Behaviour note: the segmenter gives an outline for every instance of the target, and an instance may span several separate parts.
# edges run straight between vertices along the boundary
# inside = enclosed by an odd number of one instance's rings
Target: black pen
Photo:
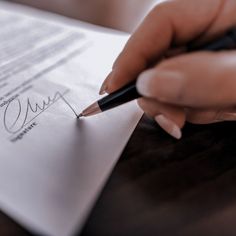
[[[112,93],[97,101],[84,110],[77,118],[91,116],[111,109],[131,101],[136,99],[142,97],[138,92],[136,88],[136,81],[135,81],[131,83],[122,88],[117,91]],[[186,46],[186,48],[185,52],[204,51],[216,51],[225,50],[236,49],[236,28],[232,28],[232,29],[222,36],[212,41],[200,46],[195,46],[194,44],[190,44]]]

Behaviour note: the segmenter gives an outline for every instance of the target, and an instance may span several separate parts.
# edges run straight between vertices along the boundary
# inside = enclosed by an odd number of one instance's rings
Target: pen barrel
[[[98,103],[99,106],[102,111],[105,111],[121,105],[125,103],[129,102],[138,98],[141,97],[136,88],[136,81],[135,81],[131,83],[117,91],[99,100]]]
[[[136,81],[135,81],[115,92],[101,99],[97,102],[102,112],[116,107],[141,97],[136,88]],[[236,49],[236,28],[232,28],[232,29],[228,31],[225,35],[203,45],[198,45],[198,47],[195,43],[191,43],[187,45],[187,52],[202,51],[212,51],[229,50]]]
[[[191,42],[187,47],[187,51],[189,52],[200,51],[214,51],[229,50],[236,49],[236,28],[233,28],[230,30],[224,35],[210,42],[205,44],[206,45],[201,45],[197,46],[193,44],[192,46]]]

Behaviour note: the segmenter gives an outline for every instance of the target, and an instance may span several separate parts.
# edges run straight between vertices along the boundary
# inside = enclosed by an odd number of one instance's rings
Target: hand
[[[130,39],[114,64],[113,69],[105,81],[101,89],[101,94],[105,92],[110,93],[118,89],[133,80],[138,78],[137,87],[139,91],[144,97],[138,101],[142,109],[149,115],[155,118],[159,125],[170,134],[176,138],[181,138],[181,129],[184,125],[186,121],[197,124],[203,124],[236,119],[236,73],[236,52],[203,52],[191,53],[170,58],[166,58],[167,53],[169,56],[171,51],[180,49],[188,42],[202,43],[211,40],[220,35],[230,28],[236,25],[236,0],[173,0],[160,3],[153,9]]]

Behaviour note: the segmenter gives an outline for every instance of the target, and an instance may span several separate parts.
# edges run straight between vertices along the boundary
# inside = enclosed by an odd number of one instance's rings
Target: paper
[[[71,235],[80,230],[97,197],[142,114],[134,102],[97,116],[77,121],[76,114],[99,97],[98,93],[99,87],[110,69],[113,62],[127,39],[127,35],[81,23],[77,21],[16,5],[0,2],[0,9],[0,143],[0,209],[30,230],[44,235],[59,236]]]

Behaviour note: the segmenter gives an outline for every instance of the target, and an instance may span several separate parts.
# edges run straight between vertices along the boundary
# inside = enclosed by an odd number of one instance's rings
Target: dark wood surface
[[[187,235],[230,236],[236,235],[236,134],[236,123],[225,123],[203,126],[187,125],[183,133],[183,139],[179,141],[174,140],[166,134],[152,121],[147,118],[143,118],[129,142],[89,217],[80,236],[127,236],[131,235],[139,236],[170,235],[174,236]],[[0,214],[0,235],[7,236],[27,236],[31,235],[3,214]]]

